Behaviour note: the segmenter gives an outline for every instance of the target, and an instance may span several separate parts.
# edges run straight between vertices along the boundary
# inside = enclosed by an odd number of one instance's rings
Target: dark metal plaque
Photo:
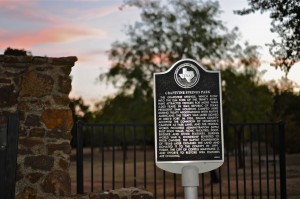
[[[156,73],[154,76],[154,83],[155,123],[155,135],[156,163],[183,163],[224,162],[222,117],[221,84],[220,72],[216,71],[208,71],[203,68],[193,60],[189,59],[185,59],[177,62],[167,71],[162,73]]]

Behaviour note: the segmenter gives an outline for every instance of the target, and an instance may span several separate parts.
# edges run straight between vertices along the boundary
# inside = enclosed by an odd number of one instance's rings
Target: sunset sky
[[[125,25],[132,24],[139,19],[139,12],[137,9],[128,7],[122,10],[118,9],[123,4],[123,0],[0,0],[0,55],[8,47],[25,49],[31,51],[33,55],[38,56],[60,57],[67,56],[77,56],[78,60],[71,73],[73,79],[71,96],[81,96],[89,102],[93,102],[101,100],[103,96],[112,93],[113,89],[104,83],[97,82],[97,77],[101,73],[107,71],[110,65],[106,52],[114,41],[121,41],[126,39],[125,33],[123,32]],[[221,0],[220,3],[223,13],[220,18],[224,21],[228,28],[238,27],[242,35],[243,41],[249,41],[250,44],[261,45],[261,49],[263,64],[260,70],[268,70],[263,79],[268,80],[280,78],[283,74],[280,70],[276,70],[268,65],[272,59],[265,44],[270,42],[276,35],[270,33],[270,20],[267,14],[262,15],[258,13],[246,16],[233,15],[233,10],[240,9],[247,6],[246,0]],[[295,81],[300,85],[300,65],[296,64],[292,69],[289,75],[290,79]]]

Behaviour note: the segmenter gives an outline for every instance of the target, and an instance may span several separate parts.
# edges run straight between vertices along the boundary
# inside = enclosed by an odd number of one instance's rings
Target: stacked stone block
[[[72,67],[77,60],[77,57],[65,57],[57,58],[26,56],[10,56],[0,55],[0,118],[6,118],[11,113],[18,112],[20,117],[19,138],[17,165],[16,194],[16,198],[22,199],[49,198],[57,198],[70,196],[71,190],[71,182],[68,170],[70,162],[70,154],[71,150],[70,143],[71,136],[70,131],[72,127],[72,114],[69,108],[69,100],[68,96],[71,89],[71,79],[69,75]]]

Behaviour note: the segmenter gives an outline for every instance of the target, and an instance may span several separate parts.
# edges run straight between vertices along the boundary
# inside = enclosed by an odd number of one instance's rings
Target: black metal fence
[[[95,124],[78,122],[77,131],[77,193],[103,191],[124,187],[143,187],[150,191],[154,194],[154,198],[183,198],[183,189],[181,186],[181,175],[169,173],[161,170],[155,166],[154,155],[154,128],[153,124]],[[220,168],[214,171],[200,175],[199,195],[203,198],[276,198],[286,199],[286,193],[285,142],[284,135],[284,122],[277,123],[230,123],[224,125],[225,162]]]

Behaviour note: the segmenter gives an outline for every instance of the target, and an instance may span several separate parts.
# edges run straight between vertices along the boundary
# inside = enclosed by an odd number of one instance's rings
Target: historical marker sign
[[[223,135],[221,89],[221,83],[220,72],[216,71],[207,71],[196,62],[190,59],[184,59],[175,63],[168,71],[154,74],[154,83],[155,125],[155,156],[157,166],[170,172],[177,173],[181,173],[181,169],[186,165],[198,166],[200,174],[217,168],[223,164],[224,160]]]

